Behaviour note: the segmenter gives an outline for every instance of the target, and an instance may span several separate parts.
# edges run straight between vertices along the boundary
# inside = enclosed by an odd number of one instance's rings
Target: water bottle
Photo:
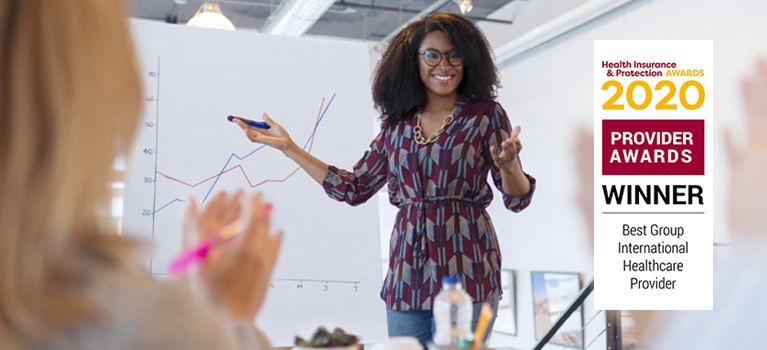
[[[443,277],[442,282],[442,290],[436,297],[433,310],[434,318],[436,329],[434,336],[434,344],[439,345],[449,345],[460,346],[465,342],[470,342],[473,338],[471,327],[473,312],[473,306],[471,298],[464,290],[460,281],[457,277]]]

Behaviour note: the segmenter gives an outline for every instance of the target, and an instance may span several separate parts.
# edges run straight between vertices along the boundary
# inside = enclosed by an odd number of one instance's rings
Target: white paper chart
[[[153,248],[146,265],[154,275],[166,276],[169,262],[181,249],[181,225],[191,197],[204,204],[219,191],[261,192],[274,205],[273,228],[284,232],[283,244],[266,301],[257,321],[275,346],[290,346],[296,334],[307,338],[317,326],[340,327],[361,337],[364,343],[377,343],[386,340],[385,307],[379,296],[383,279],[380,263],[380,245],[377,200],[355,207],[329,199],[321,186],[279,151],[249,141],[238,126],[227,121],[228,114],[258,120],[265,111],[286,129],[297,144],[323,161],[349,170],[363,154],[374,136],[371,126],[370,69],[366,45],[313,39],[274,36],[189,27],[133,19],[131,25],[145,83],[146,109],[126,170],[123,233],[151,242]]]

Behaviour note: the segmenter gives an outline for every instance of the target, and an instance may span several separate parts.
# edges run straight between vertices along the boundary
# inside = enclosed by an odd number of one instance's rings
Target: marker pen
[[[226,118],[231,122],[234,122],[235,117],[236,118],[240,120],[246,124],[252,126],[264,129],[270,129],[270,126],[266,123],[264,122],[254,121],[240,117],[232,115],[231,115]]]

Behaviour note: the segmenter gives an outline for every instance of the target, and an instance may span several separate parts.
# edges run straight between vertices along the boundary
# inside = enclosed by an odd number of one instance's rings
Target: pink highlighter
[[[246,196],[242,196],[240,214],[237,219],[223,227],[219,230],[218,235],[204,239],[195,246],[190,249],[183,252],[173,259],[169,265],[169,272],[174,275],[182,275],[191,267],[203,262],[212,248],[226,242],[236,235],[244,231],[249,223],[251,214],[250,200]],[[272,204],[267,204],[262,209],[264,218],[270,216],[272,209]]]
[[[169,266],[169,272],[174,275],[183,275],[190,266],[201,263],[206,257],[213,245],[214,240],[210,239],[207,239],[202,241],[196,246],[191,249],[184,252],[172,260]]]

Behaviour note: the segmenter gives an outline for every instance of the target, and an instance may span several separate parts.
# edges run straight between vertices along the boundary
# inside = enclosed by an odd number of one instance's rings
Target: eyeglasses
[[[423,56],[424,63],[431,67],[436,67],[441,63],[443,56],[447,58],[447,62],[452,66],[458,66],[462,65],[462,60],[458,53],[453,50],[446,52],[441,52],[435,49],[429,49],[417,53]]]

